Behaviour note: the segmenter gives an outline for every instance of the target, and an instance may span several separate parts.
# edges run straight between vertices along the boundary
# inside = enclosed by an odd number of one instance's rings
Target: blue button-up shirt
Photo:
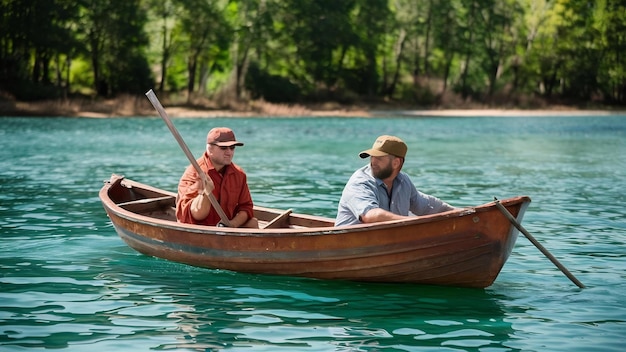
[[[455,208],[437,198],[418,191],[406,173],[400,172],[393,182],[392,192],[390,197],[386,186],[383,181],[372,176],[371,168],[369,164],[354,172],[344,188],[339,204],[335,225],[340,226],[361,223],[360,217],[372,209],[380,208],[399,215],[428,215],[454,209]]]

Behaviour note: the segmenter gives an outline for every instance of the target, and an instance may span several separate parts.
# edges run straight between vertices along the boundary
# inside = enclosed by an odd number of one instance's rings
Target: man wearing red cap
[[[209,192],[213,194],[230,221],[232,227],[249,227],[258,228],[258,220],[254,218],[253,203],[247,183],[247,177],[244,171],[237,165],[232,162],[236,146],[243,146],[244,144],[236,140],[234,133],[231,129],[224,127],[218,127],[210,130],[207,136],[207,143],[205,153],[197,161],[201,169],[208,175],[206,185],[191,164],[187,167],[179,182],[176,212],[176,216],[179,222],[215,226],[219,224],[221,220],[219,214],[212,206],[208,196]]]
[[[340,226],[409,218],[410,214],[417,215],[424,215],[437,213],[455,209],[455,208],[437,198],[418,191],[407,174],[401,171],[407,151],[407,146],[399,137],[384,135],[377,138],[371,149],[363,151],[358,155],[362,158],[370,157],[370,163],[355,171],[344,188],[339,204],[335,225]]]

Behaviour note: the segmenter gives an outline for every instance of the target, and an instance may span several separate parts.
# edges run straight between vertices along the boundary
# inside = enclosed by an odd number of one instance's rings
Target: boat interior
[[[119,182],[119,185],[114,184],[109,190],[109,197],[115,204],[121,208],[134,213],[154,218],[170,221],[176,221],[175,209],[176,203],[176,194],[156,189],[124,179],[115,182]],[[255,216],[259,221],[259,226],[264,229],[293,228],[326,227],[334,227],[334,219],[309,215],[293,213],[292,209],[282,210],[256,206],[254,208]]]

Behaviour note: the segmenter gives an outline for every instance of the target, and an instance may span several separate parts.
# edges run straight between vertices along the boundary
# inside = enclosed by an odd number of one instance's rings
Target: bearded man
[[[414,216],[433,214],[456,209],[456,208],[433,196],[425,194],[417,190],[407,174],[401,171],[408,148],[403,140],[395,136],[385,135],[378,137],[371,148],[363,151],[358,155],[362,158],[370,158],[369,164],[362,167],[354,172],[345,186],[339,203],[335,226],[341,226],[404,219]]]

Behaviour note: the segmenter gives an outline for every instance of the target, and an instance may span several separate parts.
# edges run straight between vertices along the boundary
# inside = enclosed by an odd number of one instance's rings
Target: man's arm
[[[427,215],[434,214],[456,209],[456,208],[452,206],[440,199],[434,196],[423,193],[415,189],[412,193],[412,197],[410,209],[411,212],[416,215]]]
[[[195,197],[191,202],[190,211],[193,218],[198,221],[201,221],[207,217],[211,209],[211,204],[207,194],[203,192]]]
[[[249,219],[248,214],[246,211],[239,211],[235,216],[234,218],[230,220],[232,228],[233,227],[242,227],[248,220]]]
[[[361,222],[366,223],[371,223],[392,220],[397,220],[411,218],[407,216],[398,215],[380,208],[373,208],[368,211],[364,214],[360,216]]]

